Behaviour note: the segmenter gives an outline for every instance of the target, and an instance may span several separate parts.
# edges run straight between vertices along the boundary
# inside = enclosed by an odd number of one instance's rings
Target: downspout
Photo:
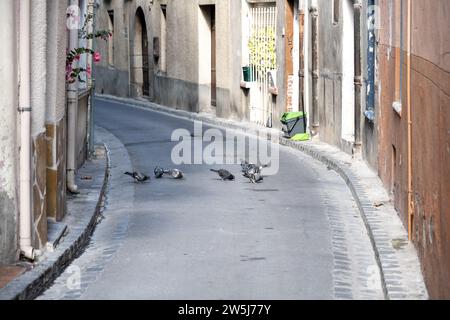
[[[361,56],[362,58],[361,49],[362,49],[361,44],[361,28],[362,6],[362,0],[355,0],[354,3],[354,70],[355,74],[354,77],[355,93],[354,100],[355,110],[355,129],[354,136],[355,140],[354,145],[354,152],[358,152],[361,145],[361,103],[363,81],[362,76],[362,65]]]
[[[305,59],[304,52],[305,18],[305,10],[300,8],[299,13],[299,111],[306,113],[305,100],[304,96],[305,94],[304,86],[305,76]],[[306,117],[303,118],[306,120]],[[306,129],[306,124],[305,127]]]
[[[79,194],[78,188],[75,182],[76,158],[75,156],[76,152],[76,132],[77,122],[78,100],[78,79],[75,79],[75,81],[68,85],[68,90],[67,94],[68,98],[68,133],[67,156],[67,187],[68,191],[75,194]],[[71,28],[69,32],[69,50],[77,48],[79,41],[78,28]],[[79,4],[78,0],[70,0],[70,5],[78,8]],[[78,68],[78,63],[75,59],[74,64],[74,68]]]
[[[131,37],[132,39],[131,32],[132,28],[131,23],[132,20],[130,14],[131,14],[130,7],[131,6],[128,1],[128,3],[125,3],[126,7],[126,12],[128,12],[128,16],[127,17],[128,21],[127,26],[128,26],[127,33],[127,38],[128,66],[128,97],[131,98],[132,96],[132,70],[131,49]]]
[[[318,94],[319,90],[318,86],[319,76],[319,41],[318,37],[319,31],[319,11],[316,3],[311,5],[311,14],[312,36],[312,99],[313,97],[312,106],[312,128],[311,132],[313,136],[317,136],[319,133],[319,99]]]
[[[92,73],[88,76],[88,87],[90,90],[89,102],[88,107],[88,135],[89,133],[88,142],[88,155],[90,159],[94,152],[94,103],[95,85],[95,81],[93,77],[93,57],[89,53],[87,61]],[[88,0],[88,16],[91,16],[93,18],[88,22],[88,26],[87,30],[89,34],[94,33],[95,27],[95,0]],[[94,38],[88,40],[88,48],[94,50]]]
[[[408,235],[410,242],[412,239],[413,223],[414,211],[412,195],[413,194],[412,177],[412,126],[411,103],[411,66],[412,32],[412,4],[411,0],[408,0],[407,19],[407,111],[408,133],[407,132],[408,140]]]
[[[32,244],[32,231],[31,227],[32,221],[31,194],[31,0],[22,0],[19,4],[19,17],[20,21],[19,40],[19,60],[20,76],[19,101],[20,127],[20,190],[19,205],[20,209],[19,242],[20,251],[28,259],[34,260],[36,254]]]

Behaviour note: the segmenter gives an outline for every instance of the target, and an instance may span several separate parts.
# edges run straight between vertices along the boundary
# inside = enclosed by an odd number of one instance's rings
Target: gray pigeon
[[[262,169],[268,167],[268,165],[256,165],[252,163],[250,163],[246,161],[242,161],[241,165],[243,176],[250,179],[253,183],[261,182],[263,179],[261,173],[262,175]]]
[[[150,177],[144,174],[137,172],[129,173],[131,172],[125,172],[124,174],[129,176],[133,178],[134,179],[136,183],[146,182],[146,181],[150,180]]]
[[[154,172],[155,176],[157,179],[162,178],[164,174],[164,170],[160,167],[159,166],[155,168]]]
[[[213,169],[210,169],[210,171],[218,173],[218,174],[223,181],[227,180],[232,181],[235,179],[234,175],[232,174],[228,171],[224,169],[217,170]]]
[[[184,177],[184,176],[183,172],[177,169],[171,169],[169,170],[164,170],[164,173],[170,175],[172,178],[177,179],[183,179]]]
[[[248,170],[243,173],[243,176],[249,179],[251,183],[259,183],[263,181],[263,178],[261,174],[262,166],[256,167],[258,166],[255,166],[248,169]]]
[[[251,163],[250,163],[247,161],[241,160],[241,164],[242,172],[245,177],[248,177],[248,173],[251,171],[255,172],[256,173],[261,173],[262,169],[268,167],[268,165],[258,165]]]

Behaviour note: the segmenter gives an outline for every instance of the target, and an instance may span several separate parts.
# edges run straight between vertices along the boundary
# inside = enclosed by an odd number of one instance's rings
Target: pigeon
[[[155,168],[154,172],[155,176],[157,179],[162,178],[164,174],[164,170],[160,167],[159,166]]]
[[[232,174],[228,171],[224,169],[217,170],[213,169],[210,170],[210,171],[218,173],[218,174],[223,181],[227,180],[231,181],[235,179],[234,175]]]
[[[183,172],[177,169],[172,169],[168,170],[164,170],[164,173],[170,175],[172,178],[177,179],[183,179],[184,175]]]
[[[242,160],[241,159],[241,164],[242,172],[245,172],[249,170],[250,163],[248,161]]]
[[[131,172],[125,172],[124,174],[129,176],[133,178],[137,184],[138,183],[144,182],[150,180],[150,176],[149,178],[147,175],[137,172],[129,173]]]
[[[264,165],[262,166],[251,163],[241,160],[241,164],[242,172],[245,177],[249,177],[247,173],[253,170],[253,171],[257,173],[261,173],[262,169],[268,167],[268,165]]]
[[[244,177],[249,178],[253,173],[253,176],[258,175],[262,178],[261,175],[262,169],[268,167],[268,165],[256,165],[252,163],[250,163],[246,161],[242,161],[241,165],[242,171]]]
[[[247,173],[247,178],[249,178],[250,182],[254,184],[257,183],[259,183],[263,181],[263,177],[262,177],[260,172],[256,172],[250,171],[252,172]]]
[[[258,183],[263,181],[263,176],[262,178],[261,172],[263,167],[261,166],[252,166],[254,167],[250,167],[247,171],[243,172],[243,176],[247,178],[252,182],[250,183]]]

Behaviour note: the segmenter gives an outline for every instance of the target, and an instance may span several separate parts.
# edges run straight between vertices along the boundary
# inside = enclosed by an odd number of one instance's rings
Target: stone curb
[[[4,288],[0,289],[0,300],[30,300],[34,299],[42,293],[61,273],[84,249],[88,244],[91,236],[95,229],[98,219],[101,214],[101,210],[108,185],[110,170],[110,158],[107,146],[102,144],[105,151],[106,159],[105,170],[103,182],[94,211],[91,217],[87,217],[82,227],[77,226],[69,232],[62,243],[56,248],[55,252],[50,253],[48,257],[31,270],[26,272],[9,283]]]
[[[365,193],[365,188],[356,171],[343,161],[334,156],[325,150],[320,150],[320,143],[310,142],[295,142],[280,136],[280,130],[265,128],[246,122],[237,123],[231,120],[216,118],[209,114],[198,114],[182,110],[178,110],[153,103],[148,101],[117,97],[108,95],[97,95],[97,98],[109,101],[124,103],[172,115],[172,116],[194,120],[247,133],[258,132],[265,133],[273,141],[272,137],[278,138],[279,144],[296,149],[323,163],[340,175],[348,186],[358,206],[359,212],[368,232],[380,273],[383,291],[385,299],[428,299],[428,294],[422,276],[419,263],[417,259],[417,254],[406,262],[395,256],[389,237],[393,235],[380,231],[380,224],[382,220],[378,215],[378,211],[374,204]],[[399,280],[399,275],[409,267],[404,265],[412,262],[417,268],[412,270],[421,274],[416,278]],[[404,233],[396,231],[396,235],[400,234],[402,239],[407,238]],[[414,273],[408,273],[409,278],[413,278]],[[409,248],[411,253],[416,251]]]

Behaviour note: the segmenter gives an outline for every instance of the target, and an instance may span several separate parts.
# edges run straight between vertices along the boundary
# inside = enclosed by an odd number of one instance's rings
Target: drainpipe
[[[362,77],[361,44],[361,28],[362,6],[362,0],[355,0],[354,3],[354,67],[355,73],[354,77],[355,93],[355,99],[354,103],[355,107],[355,129],[354,136],[355,140],[354,145],[354,152],[358,151],[361,145],[361,103],[363,81]]]
[[[34,260],[36,254],[34,249],[31,244],[32,232],[31,226],[32,222],[31,197],[31,60],[31,0],[22,0],[19,4],[19,16],[20,22],[19,39],[19,60],[20,76],[19,101],[20,129],[20,187],[19,206],[20,208],[19,243],[21,253],[28,259]]]
[[[304,46],[305,36],[304,38],[305,32],[305,10],[300,8],[299,13],[299,69],[299,110],[306,113],[305,101],[304,97],[305,93],[304,87],[305,87],[304,83],[305,79],[305,65]]]
[[[312,99],[313,97],[312,106],[312,128],[311,132],[313,136],[317,136],[319,133],[319,101],[318,94],[319,90],[318,86],[319,76],[319,43],[318,39],[319,29],[319,11],[316,3],[311,5],[311,10],[312,40]]]
[[[88,57],[87,62],[91,69],[91,76],[88,75],[88,87],[90,90],[89,102],[88,107],[88,143],[88,155],[90,159],[94,152],[94,111],[94,103],[95,85],[95,81],[93,77],[93,57],[89,53]],[[88,24],[88,28],[87,29],[88,33],[93,33],[95,29],[95,0],[88,0],[88,16],[92,14],[92,18]],[[95,50],[94,45],[94,39],[88,39],[88,48]]]
[[[75,82],[68,85],[68,90],[67,94],[68,98],[68,133],[67,156],[67,187],[68,191],[75,194],[79,193],[77,185],[75,184],[76,156],[75,158],[76,150],[76,132],[77,122],[78,100],[78,78]],[[79,41],[78,28],[72,28],[69,32],[69,50],[77,48]],[[73,6],[79,7],[79,4],[78,0],[70,0],[70,5]],[[78,68],[78,62],[74,60],[74,68]]]
[[[413,195],[412,178],[412,126],[411,103],[411,65],[412,33],[412,1],[408,0],[407,19],[407,113],[408,131],[407,135],[408,145],[408,234],[409,240],[412,240],[413,223],[414,211],[414,207],[412,193]]]

